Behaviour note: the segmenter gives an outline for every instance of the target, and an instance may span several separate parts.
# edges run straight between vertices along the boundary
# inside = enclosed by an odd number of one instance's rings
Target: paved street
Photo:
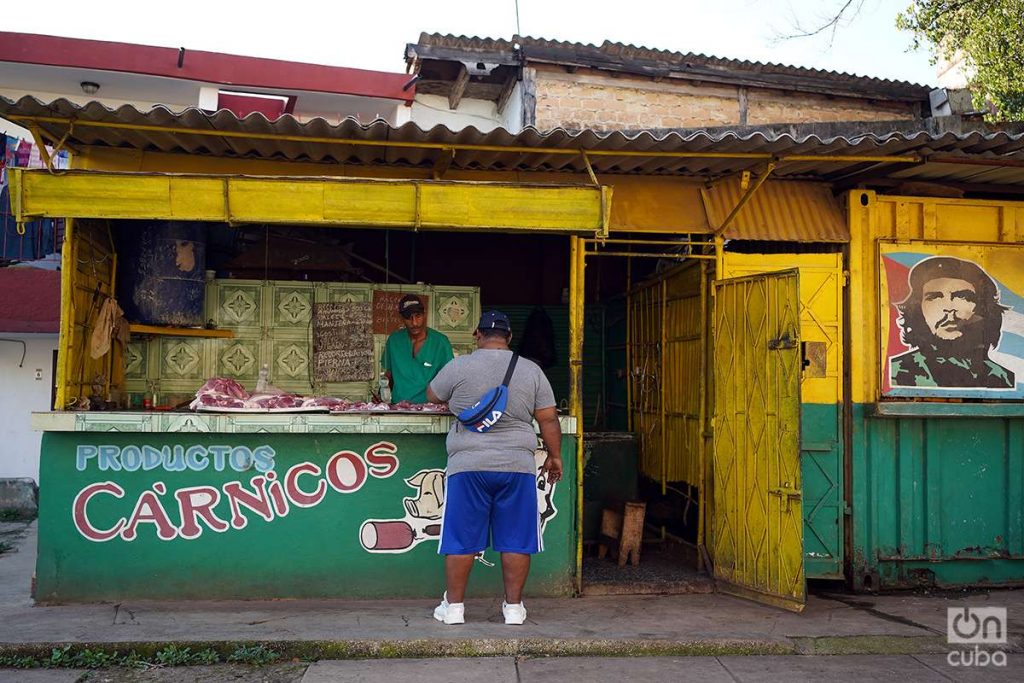
[[[502,624],[499,597],[481,596],[467,600],[467,624],[445,627],[431,618],[432,600],[345,601],[341,600],[132,602],[34,607],[28,595],[35,551],[35,525],[8,526],[3,530],[15,549],[0,556],[0,645],[5,652],[48,656],[51,648],[71,644],[80,649],[123,653],[140,644],[229,650],[236,645],[258,642],[282,655],[279,663],[264,667],[222,664],[208,667],[169,667],[146,670],[108,669],[90,674],[90,681],[238,682],[395,681],[552,681],[633,679],[638,681],[873,680],[929,681],[940,680],[1024,680],[1024,659],[1019,641],[1024,632],[1024,591],[979,591],[933,594],[865,595],[835,594],[811,596],[804,614],[794,614],[719,594],[544,599],[527,597],[530,618],[521,628]],[[1007,606],[1010,636],[1005,667],[954,668],[947,663],[946,608],[966,606]],[[84,670],[0,670],[0,681],[76,681]]]
[[[88,680],[100,683],[120,683],[143,681],[168,683],[233,681],[238,683],[267,682],[335,683],[340,682],[383,683],[414,680],[418,683],[563,683],[583,680],[692,681],[731,683],[760,681],[817,682],[822,680],[867,682],[900,680],[906,683],[940,681],[1020,681],[1024,670],[1024,655],[1011,655],[1005,667],[951,668],[943,655],[912,655],[890,656],[857,655],[853,656],[778,656],[582,658],[523,658],[501,657],[429,659],[322,661],[308,666],[295,664],[256,668],[221,665],[206,667],[179,667],[145,671],[113,670],[90,673]],[[88,672],[65,670],[42,670],[26,671],[0,670],[0,682],[49,683],[73,683]]]

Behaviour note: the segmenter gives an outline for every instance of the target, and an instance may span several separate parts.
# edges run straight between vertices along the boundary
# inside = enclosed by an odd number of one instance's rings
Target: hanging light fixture
[[[84,81],[79,84],[84,93],[91,95],[96,93],[100,88],[100,84],[90,81]]]

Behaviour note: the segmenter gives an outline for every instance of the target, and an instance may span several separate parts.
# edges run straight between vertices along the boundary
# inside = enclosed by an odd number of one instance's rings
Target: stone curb
[[[294,660],[311,661],[323,660],[456,657],[635,657],[660,656],[816,655],[936,654],[948,652],[950,647],[941,636],[885,636],[858,635],[851,636],[686,640],[641,639],[442,639],[303,641],[150,641],[0,644],[0,656],[27,656],[48,659],[52,649],[70,646],[70,655],[86,650],[97,652],[125,654],[133,650],[141,656],[151,656],[171,644],[194,651],[212,649],[225,657],[239,647],[261,645],[280,654],[282,661]],[[1022,649],[1015,644],[1005,650],[1018,653]]]
[[[685,641],[653,640],[492,639],[452,640],[420,639],[412,640],[277,641],[225,641],[99,642],[0,644],[0,656],[28,656],[47,659],[54,648],[70,647],[69,656],[84,651],[125,654],[133,650],[141,656],[151,656],[168,645],[195,650],[212,649],[225,656],[241,646],[262,646],[280,654],[282,660],[363,659],[520,656],[598,657],[772,655],[798,654],[793,644],[785,640],[751,639],[728,639]]]

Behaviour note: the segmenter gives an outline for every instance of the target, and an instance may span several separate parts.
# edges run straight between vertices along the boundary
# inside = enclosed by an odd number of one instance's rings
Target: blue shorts
[[[496,552],[531,554],[543,551],[537,493],[537,478],[533,474],[479,471],[457,473],[446,478],[445,495],[439,555],[473,555],[491,546]]]

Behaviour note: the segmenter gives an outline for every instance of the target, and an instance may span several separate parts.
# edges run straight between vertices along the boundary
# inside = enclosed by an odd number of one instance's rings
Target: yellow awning
[[[146,174],[85,171],[52,174],[44,170],[12,169],[12,207],[17,221],[59,217],[117,219],[206,221],[333,226],[385,227],[430,230],[463,230],[509,232],[527,231],[569,234],[606,235],[612,188],[589,185],[557,186],[513,183],[343,178],[307,178]]]

